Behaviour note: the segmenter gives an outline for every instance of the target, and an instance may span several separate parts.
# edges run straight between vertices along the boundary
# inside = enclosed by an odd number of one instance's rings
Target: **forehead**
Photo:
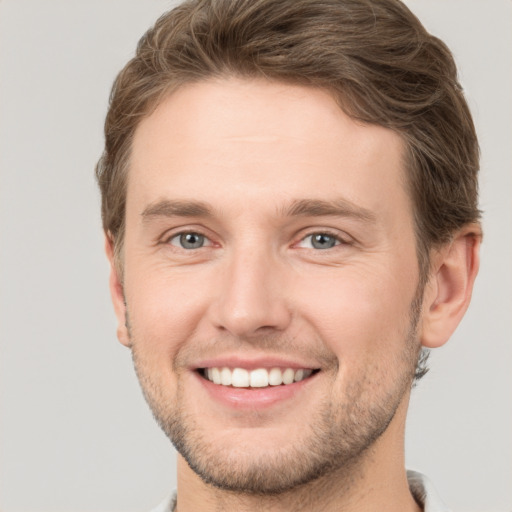
[[[370,209],[383,207],[383,197],[392,193],[402,196],[398,206],[409,208],[403,181],[402,140],[396,133],[382,127],[357,122],[344,113],[330,94],[322,89],[256,80],[244,80],[231,78],[185,85],[166,97],[152,114],[139,124],[134,137],[128,183],[128,205],[135,205],[139,212],[158,197],[193,198],[206,202],[218,200],[235,204],[239,198],[241,207],[249,200],[264,196],[265,201],[295,199],[329,199],[338,196]]]

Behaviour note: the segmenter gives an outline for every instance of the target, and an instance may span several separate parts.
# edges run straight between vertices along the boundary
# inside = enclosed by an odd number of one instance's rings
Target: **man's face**
[[[416,335],[418,271],[411,204],[405,188],[401,141],[395,133],[380,127],[359,124],[344,114],[326,91],[276,83],[230,79],[186,85],[164,100],[152,115],[142,121],[135,134],[128,182],[123,287],[127,310],[127,328],[136,368],[146,397],[157,419],[189,464],[204,480],[224,488],[252,492],[279,492],[363,460],[377,439],[383,439],[403,419],[419,346]]]

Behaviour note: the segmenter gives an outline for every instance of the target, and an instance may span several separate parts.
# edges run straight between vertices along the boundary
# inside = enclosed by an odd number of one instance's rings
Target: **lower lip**
[[[291,399],[301,392],[319,375],[316,373],[301,381],[286,385],[270,386],[263,388],[239,388],[215,384],[195,372],[198,380],[214,400],[230,407],[238,409],[259,409],[266,408]]]

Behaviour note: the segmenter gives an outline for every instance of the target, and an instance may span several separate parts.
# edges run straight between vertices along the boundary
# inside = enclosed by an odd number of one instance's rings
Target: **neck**
[[[190,468],[182,457],[178,455],[178,493],[177,512],[192,512],[198,510],[205,512],[248,512],[256,510],[260,512],[299,512],[315,510],[325,512],[359,512],[363,511],[390,512],[398,510],[405,512],[417,512],[421,511],[411,494],[408,486],[404,462],[404,443],[405,415],[407,404],[405,399],[386,431],[369,449],[350,465],[332,472],[327,475],[293,490],[274,496],[248,495],[218,489],[203,482]]]

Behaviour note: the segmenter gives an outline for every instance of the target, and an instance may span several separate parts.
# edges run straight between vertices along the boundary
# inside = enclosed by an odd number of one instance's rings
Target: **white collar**
[[[423,508],[424,512],[450,512],[450,510],[442,501],[433,485],[429,479],[419,472],[408,470],[407,475],[409,485],[411,492],[416,500]]]

